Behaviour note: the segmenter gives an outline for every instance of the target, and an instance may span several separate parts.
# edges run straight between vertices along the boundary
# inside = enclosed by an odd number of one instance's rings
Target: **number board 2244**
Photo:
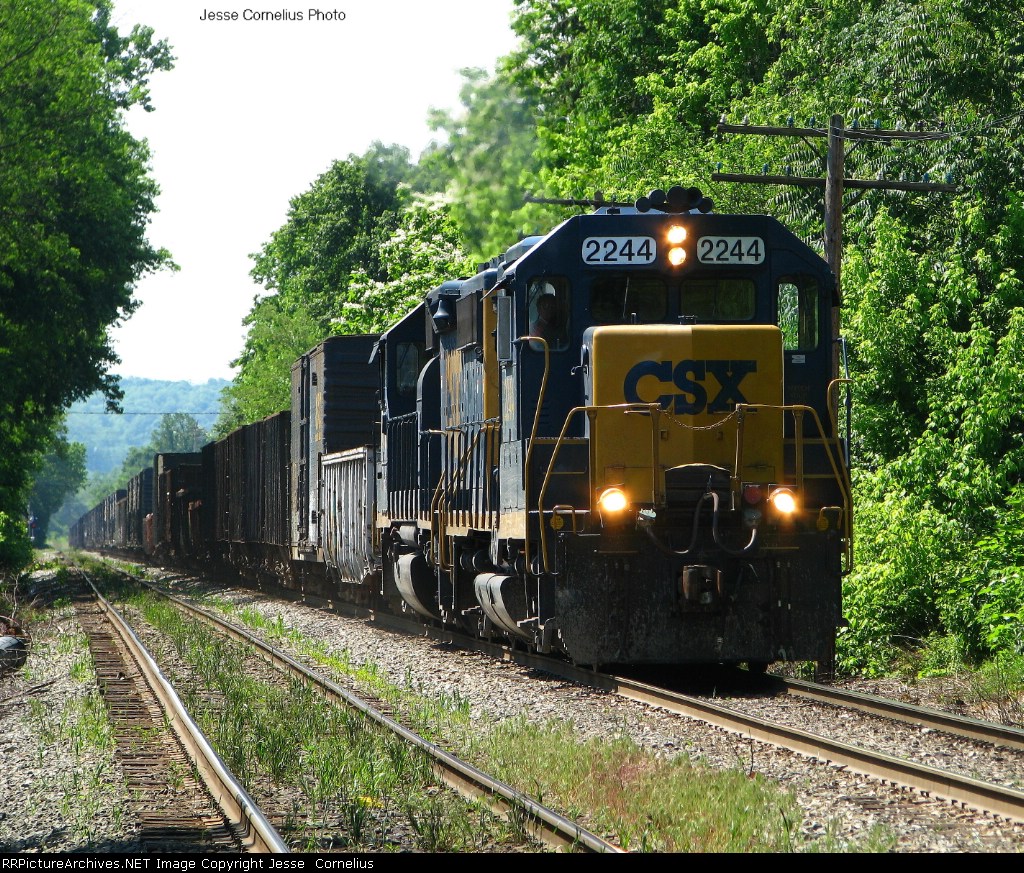
[[[765,258],[765,247],[763,239],[759,237],[727,236],[702,236],[697,243],[698,262],[708,264],[740,264],[749,265],[762,263]]]

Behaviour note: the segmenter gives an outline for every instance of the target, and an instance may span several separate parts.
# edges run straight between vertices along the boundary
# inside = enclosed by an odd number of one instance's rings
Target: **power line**
[[[724,115],[718,125],[718,133],[746,134],[803,138],[810,137],[826,138],[825,176],[821,178],[767,175],[767,165],[762,175],[712,173],[711,180],[804,187],[819,187],[824,189],[824,246],[826,258],[835,275],[837,290],[841,293],[842,223],[842,197],[845,189],[873,189],[930,192],[956,192],[956,185],[926,181],[912,182],[880,179],[866,180],[846,178],[844,170],[845,156],[844,143],[861,141],[891,143],[901,141],[917,141],[949,138],[949,133],[905,130],[884,130],[877,128],[846,127],[841,115],[833,114],[827,127],[818,127],[812,119],[808,127],[785,126],[735,125],[726,123]]]
[[[926,192],[954,192],[958,189],[953,185],[926,181],[912,182],[879,179],[867,180],[847,178],[845,174],[846,143],[851,143],[851,151],[861,142],[890,144],[903,141],[930,141],[949,138],[949,133],[923,131],[923,125],[916,130],[883,130],[879,127],[863,128],[855,121],[848,128],[840,114],[832,114],[826,127],[818,127],[813,118],[808,127],[794,127],[791,118],[786,126],[735,125],[727,124],[724,116],[719,120],[718,133],[724,133],[799,138],[818,137],[826,139],[825,174],[823,178],[767,175],[768,164],[762,175],[712,173],[711,180],[758,184],[789,185],[800,187],[819,187],[823,189],[824,234],[823,238],[825,257],[834,274],[838,298],[842,300],[841,267],[842,258],[843,194],[845,189],[881,189]],[[839,308],[833,306],[832,323],[834,349],[833,356],[833,376],[839,375]]]
[[[126,411],[118,413],[114,413],[105,411],[75,410],[69,410],[64,414],[71,415],[171,415],[189,415],[193,416],[202,415],[216,415],[220,414],[219,410],[215,411],[189,412],[176,411],[172,412],[152,412]]]

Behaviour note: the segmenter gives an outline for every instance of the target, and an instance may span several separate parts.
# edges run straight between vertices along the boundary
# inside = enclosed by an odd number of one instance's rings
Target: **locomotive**
[[[625,204],[594,201],[592,211],[571,216],[544,236],[523,238],[472,276],[444,282],[383,334],[329,337],[293,364],[291,408],[186,455],[157,455],[152,466],[81,519],[72,530],[72,546],[145,552],[151,559],[225,563],[255,582],[268,575],[297,590],[415,614],[425,621],[588,665],[744,663],[756,670],[776,661],[812,661],[829,671],[842,618],[841,581],[853,562],[847,441],[840,434],[832,313],[838,302],[834,277],[825,260],[771,216],[716,214],[698,190],[675,187]]]

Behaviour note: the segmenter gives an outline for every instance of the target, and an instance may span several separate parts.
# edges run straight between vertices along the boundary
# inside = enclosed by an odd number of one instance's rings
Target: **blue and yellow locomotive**
[[[196,488],[162,491],[155,476],[154,515],[193,519],[164,551],[228,562],[250,576],[271,572],[292,586],[416,613],[426,620],[592,665],[811,662],[830,669],[841,615],[841,578],[851,565],[851,507],[845,447],[838,428],[832,313],[837,301],[833,274],[823,259],[770,216],[717,215],[696,189],[673,188],[625,205],[604,204],[567,220],[543,237],[525,238],[469,278],[445,282],[381,336],[332,337],[295,362],[292,409],[207,448],[196,461]],[[269,517],[234,525],[230,515],[257,512]]]
[[[384,589],[429,619],[460,624],[483,635],[498,633],[538,649],[563,651],[580,664],[830,661],[841,614],[841,575],[851,556],[849,480],[834,415],[832,317],[835,281],[825,261],[771,217],[710,214],[698,191],[674,189],[627,206],[608,206],[571,218],[542,238],[525,239],[470,280],[447,283],[427,296],[427,336],[418,339],[418,313],[385,333],[381,473],[377,515],[383,550]]]

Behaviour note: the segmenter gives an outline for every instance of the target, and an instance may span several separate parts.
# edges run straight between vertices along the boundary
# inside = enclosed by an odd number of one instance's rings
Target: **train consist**
[[[823,259],[770,216],[715,214],[697,189],[672,188],[626,205],[597,204],[541,237],[524,238],[471,277],[444,282],[380,336],[331,336],[292,366],[292,408],[240,429],[192,454],[164,454],[73,526],[72,546],[145,554],[155,561],[227,565],[254,582],[270,575],[297,590],[420,615],[424,620],[592,665],[745,663],[756,669],[776,661],[811,661],[830,667],[841,617],[841,580],[851,563],[851,507],[845,443],[838,428],[832,312],[837,302],[834,277]]]

